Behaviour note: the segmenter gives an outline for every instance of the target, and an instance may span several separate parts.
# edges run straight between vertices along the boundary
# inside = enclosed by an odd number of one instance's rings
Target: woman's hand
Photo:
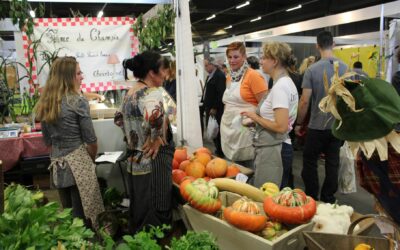
[[[258,115],[254,112],[246,111],[244,111],[240,113],[242,117],[243,116],[246,116],[250,118],[254,121],[256,120]]]
[[[150,137],[151,136],[147,137],[146,141],[143,146],[142,149],[144,153],[144,157],[147,158],[151,157],[154,160],[158,154],[159,148],[161,145],[165,145],[161,137],[157,137],[157,139],[153,141],[152,142]]]

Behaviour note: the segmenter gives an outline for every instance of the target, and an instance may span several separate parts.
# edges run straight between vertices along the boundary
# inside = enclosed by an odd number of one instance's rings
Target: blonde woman
[[[262,66],[264,72],[270,75],[273,80],[273,88],[261,99],[257,108],[256,112],[243,112],[242,115],[249,117],[256,123],[256,132],[253,139],[253,144],[255,147],[254,169],[255,167],[254,186],[259,187],[266,182],[272,182],[280,186],[283,173],[281,154],[282,143],[287,140],[290,140],[288,135],[296,118],[298,102],[298,95],[296,87],[294,83],[288,74],[288,70],[292,57],[291,48],[285,43],[273,42],[265,45],[263,49]]]
[[[92,225],[95,229],[97,226],[96,216],[105,210],[104,208],[96,175],[94,161],[97,151],[97,141],[89,111],[89,105],[86,99],[80,95],[80,87],[83,77],[79,64],[74,57],[60,57],[53,62],[46,84],[37,105],[36,114],[37,118],[41,121],[43,136],[45,143],[51,147],[51,163],[50,167],[52,180],[54,185],[58,190],[61,201],[64,208],[72,208],[73,216],[84,219],[87,225]]]
[[[300,75],[304,75],[305,72],[308,67],[312,65],[315,61],[315,56],[310,56],[304,59],[303,60],[302,64],[300,65],[299,70]]]

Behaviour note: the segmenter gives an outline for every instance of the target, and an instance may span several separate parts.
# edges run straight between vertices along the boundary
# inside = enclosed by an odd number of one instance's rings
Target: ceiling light
[[[262,19],[261,18],[260,16],[254,19],[250,20],[250,22],[254,22]]]
[[[302,8],[302,5],[300,4],[292,8],[290,8],[286,10],[287,12]]]
[[[233,28],[232,27],[232,25],[230,25],[224,28],[225,30]]]
[[[97,17],[97,18],[101,18],[103,15],[104,14],[102,10],[98,12]]]
[[[210,20],[216,17],[216,15],[214,14],[206,18],[206,20]]]
[[[34,10],[30,10],[29,13],[32,18],[35,18],[35,11]]]
[[[237,6],[236,5],[236,9],[239,9],[246,6],[250,4],[249,0],[248,2],[247,0],[246,2]]]

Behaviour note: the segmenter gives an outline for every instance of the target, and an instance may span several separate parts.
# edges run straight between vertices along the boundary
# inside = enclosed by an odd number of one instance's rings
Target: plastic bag
[[[350,148],[347,143],[346,141],[343,146],[340,149],[340,155],[338,185],[339,192],[346,194],[357,192],[356,181],[355,164],[355,160]]]
[[[207,139],[212,140],[216,138],[218,134],[219,130],[219,126],[215,118],[216,117],[210,116],[208,122],[207,126],[207,130],[206,135]]]

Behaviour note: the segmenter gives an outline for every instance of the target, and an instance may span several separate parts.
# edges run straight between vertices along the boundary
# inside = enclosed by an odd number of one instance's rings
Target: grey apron
[[[255,147],[255,151],[254,168],[255,168],[254,183],[253,185],[256,187],[260,187],[266,182],[272,182],[280,186],[282,178],[283,170],[281,155],[282,142],[286,139],[287,135],[283,134],[277,133],[267,130],[258,124],[256,124],[256,131],[253,138],[253,146]],[[268,92],[262,99],[259,104],[256,110],[256,114],[260,115],[260,108],[262,104],[266,99],[269,94]]]

